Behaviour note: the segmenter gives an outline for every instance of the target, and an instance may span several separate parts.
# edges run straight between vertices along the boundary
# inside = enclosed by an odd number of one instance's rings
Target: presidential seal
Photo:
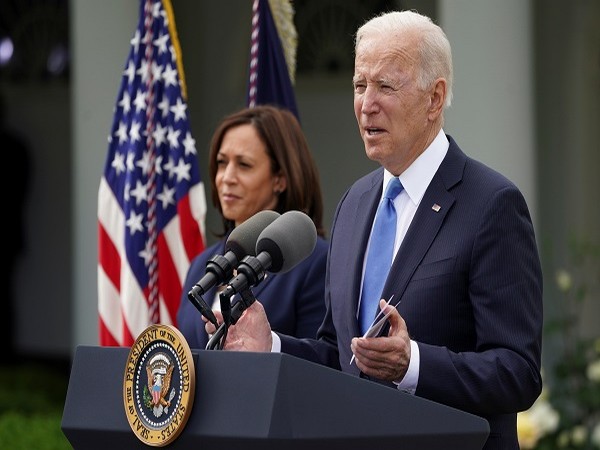
[[[176,328],[166,325],[151,325],[140,334],[130,350],[124,375],[123,394],[125,412],[132,431],[141,441],[150,446],[161,447],[170,443],[180,435],[191,413],[195,389],[195,371],[190,348],[182,334]]]

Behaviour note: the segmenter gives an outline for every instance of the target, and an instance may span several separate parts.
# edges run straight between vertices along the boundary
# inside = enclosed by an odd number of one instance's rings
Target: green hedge
[[[27,362],[6,366],[0,366],[0,449],[15,450],[59,450],[72,448],[62,431],[60,427],[68,383],[68,369],[64,363],[48,362]]]

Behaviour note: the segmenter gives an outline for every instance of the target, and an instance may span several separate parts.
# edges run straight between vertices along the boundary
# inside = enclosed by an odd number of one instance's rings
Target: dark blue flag
[[[272,104],[289,109],[299,118],[292,81],[294,77],[295,63],[296,33],[292,18],[293,12],[290,0],[254,0],[253,7],[251,45],[249,78],[247,98],[247,106],[253,107],[260,104]],[[276,11],[271,10],[271,6],[275,6]]]

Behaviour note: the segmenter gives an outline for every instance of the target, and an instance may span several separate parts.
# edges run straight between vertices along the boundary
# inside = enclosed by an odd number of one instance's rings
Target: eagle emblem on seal
[[[144,390],[144,398],[146,407],[151,409],[155,417],[159,417],[164,413],[168,413],[171,402],[175,395],[175,390],[174,388],[169,391],[174,367],[170,359],[165,353],[160,352],[151,357],[146,366],[147,378],[147,385]]]

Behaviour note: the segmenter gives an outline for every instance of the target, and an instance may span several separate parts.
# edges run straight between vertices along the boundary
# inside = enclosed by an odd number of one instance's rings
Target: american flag
[[[254,0],[253,4],[249,78],[247,96],[247,106],[253,107],[259,104],[275,104],[290,110],[299,118],[293,86],[295,75],[295,71],[297,40],[297,33],[293,20],[294,12],[291,0]]]
[[[206,212],[206,196],[200,176],[195,142],[190,131],[183,72],[172,7],[169,0],[141,0],[139,22],[133,38],[118,94],[109,140],[108,153],[98,195],[98,299],[100,346],[130,346],[144,329],[155,323],[175,325],[183,282],[191,259],[205,247],[204,221]]]

